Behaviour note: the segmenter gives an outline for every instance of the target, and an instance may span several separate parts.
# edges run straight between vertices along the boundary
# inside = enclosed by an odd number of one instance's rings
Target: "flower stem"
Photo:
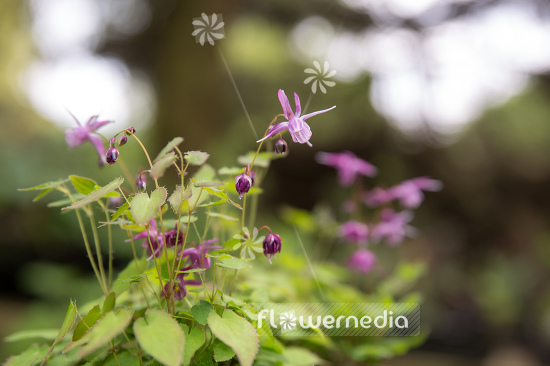
[[[105,288],[108,293],[109,290],[107,283],[103,262],[99,240],[99,239],[92,208],[90,206],[88,215],[89,217],[95,246],[99,269]]]

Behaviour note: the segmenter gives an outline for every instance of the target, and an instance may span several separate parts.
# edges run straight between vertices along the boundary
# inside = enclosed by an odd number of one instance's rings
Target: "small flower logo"
[[[311,87],[314,94],[317,92],[317,86],[324,93],[326,93],[326,90],[325,86],[332,87],[337,84],[333,81],[326,79],[330,78],[336,74],[336,70],[330,70],[328,61],[324,61],[324,65],[323,69],[319,63],[320,62],[314,61],[314,68],[308,68],[304,70],[306,74],[314,74],[305,79],[304,84],[312,83]]]
[[[283,331],[289,331],[295,328],[296,326],[296,322],[297,318],[294,316],[293,312],[286,312],[280,315],[280,324],[281,326]]]
[[[203,13],[202,12],[201,17],[194,18],[192,23],[194,27],[192,34],[196,38],[196,42],[202,44],[203,46],[207,40],[213,47],[215,40],[219,40],[225,38],[224,25],[223,19],[221,14],[217,14],[213,13],[210,17]]]
[[[258,229],[254,228],[251,235],[247,227],[243,227],[242,230],[245,235],[236,234],[233,238],[242,240],[231,249],[235,250],[241,248],[240,254],[242,258],[246,258],[247,254],[251,259],[255,259],[254,251],[258,253],[263,252],[262,244],[265,237],[266,236],[258,237]]]

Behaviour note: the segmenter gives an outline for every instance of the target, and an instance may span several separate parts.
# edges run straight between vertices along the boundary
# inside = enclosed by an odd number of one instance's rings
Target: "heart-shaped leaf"
[[[189,187],[185,189],[184,190],[182,186],[177,186],[176,188],[168,200],[175,214],[177,215],[179,210],[181,210],[183,202],[191,198],[192,194],[192,189]]]
[[[139,225],[143,225],[149,223],[149,221],[157,215],[158,211],[163,204],[166,200],[167,194],[167,190],[163,187],[159,187],[151,193],[150,198],[147,193],[139,193],[135,195],[131,203],[131,213],[135,221]]]

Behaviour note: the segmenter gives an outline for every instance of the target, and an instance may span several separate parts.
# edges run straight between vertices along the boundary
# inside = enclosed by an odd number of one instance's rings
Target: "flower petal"
[[[301,106],[299,97],[296,92],[295,94],[294,92],[295,100],[296,111],[295,114],[295,118],[299,118],[299,117],[301,113]]]
[[[337,107],[335,106],[332,107],[324,110],[313,112],[311,113],[301,117],[301,119],[305,120],[309,118],[319,114],[324,113],[333,109]]]
[[[265,137],[257,141],[258,142],[260,142],[269,138],[273,137],[278,134],[285,130],[288,130],[289,122],[281,122],[273,127]]]
[[[101,160],[105,163],[105,148],[101,139],[101,138],[95,135],[88,135],[88,139],[94,146],[99,155]]]
[[[307,84],[316,78],[318,76],[311,76],[309,77],[304,80],[304,84]]]
[[[283,109],[284,115],[287,120],[291,120],[294,116],[288,99],[285,93],[281,88],[278,93],[278,97],[280,102]]]

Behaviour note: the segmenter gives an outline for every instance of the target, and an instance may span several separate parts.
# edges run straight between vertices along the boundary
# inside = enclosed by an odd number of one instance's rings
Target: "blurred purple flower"
[[[211,265],[211,261],[209,257],[205,257],[208,251],[221,249],[223,247],[211,245],[220,239],[215,238],[204,242],[198,246],[194,248],[189,248],[182,251],[179,255],[185,257],[189,260],[190,264],[189,268],[204,268],[208,269]]]
[[[386,208],[381,213],[381,220],[372,230],[371,237],[376,243],[385,238],[388,244],[394,246],[399,244],[403,241],[405,237],[412,237],[417,230],[408,224],[413,219],[413,214],[408,211],[403,211],[396,214],[392,209]]]
[[[293,113],[288,99],[283,90],[281,88],[278,93],[278,97],[283,109],[284,116],[288,121],[279,123],[273,126],[269,130],[265,137],[256,142],[260,142],[268,138],[271,138],[287,129],[295,143],[307,143],[310,147],[312,146],[309,140],[311,138],[312,134],[310,127],[305,121],[309,118],[328,111],[334,109],[336,106],[323,110],[310,113],[300,117],[301,111],[301,107],[300,100],[297,94],[294,92],[296,109],[296,113]]]
[[[348,267],[353,270],[363,273],[367,273],[371,271],[376,261],[376,256],[372,252],[365,249],[359,249],[353,254],[348,263]]]
[[[372,207],[378,207],[391,201],[394,199],[392,192],[379,187],[375,187],[375,188],[369,191],[364,193],[362,197],[363,201],[367,206]]]
[[[279,235],[274,233],[271,233],[267,235],[263,241],[263,246],[264,254],[268,259],[268,260],[271,265],[271,257],[275,257],[275,253],[280,253],[281,249],[282,242],[280,237]]]
[[[101,127],[114,121],[98,121],[98,115],[96,115],[91,117],[85,125],[83,125],[73,116],[78,126],[65,131],[66,142],[70,148],[76,147],[87,141],[91,142],[94,146],[99,155],[102,162],[105,163],[105,148],[101,139],[98,135],[94,134],[95,131]]]
[[[409,180],[407,180],[389,190],[392,197],[399,200],[403,207],[410,208],[417,208],[422,202],[424,198],[424,195],[422,191],[440,191],[443,185],[441,181],[432,179],[427,177],[420,177]]]
[[[157,226],[155,219],[151,219],[149,226],[149,235],[147,234],[147,230],[144,231],[135,236],[132,240],[135,241],[135,240],[144,239],[141,245],[142,248],[147,249],[147,253],[151,256],[146,260],[150,260],[153,256],[158,257],[160,254],[164,245],[164,240],[162,233],[158,231]],[[131,240],[126,240],[127,243]],[[149,244],[149,237],[151,242]]]
[[[186,286],[198,286],[202,285],[202,282],[198,280],[186,280],[183,278],[189,274],[179,273],[176,276],[175,281],[172,285],[172,292],[173,290],[175,300],[181,300],[187,295],[187,290]],[[165,298],[168,297],[170,284],[171,283],[167,282],[164,287],[161,296]],[[180,269],[185,270],[190,269],[190,267]]]
[[[353,184],[358,174],[371,177],[377,174],[377,168],[363,159],[358,158],[351,152],[345,151],[341,153],[333,153],[319,152],[316,156],[318,163],[336,168],[338,172],[340,186],[341,185],[345,187]]]
[[[369,232],[368,227],[366,224],[356,221],[349,221],[344,223],[340,227],[340,235],[346,240],[351,243],[360,244],[364,244],[368,242],[369,236]]]

